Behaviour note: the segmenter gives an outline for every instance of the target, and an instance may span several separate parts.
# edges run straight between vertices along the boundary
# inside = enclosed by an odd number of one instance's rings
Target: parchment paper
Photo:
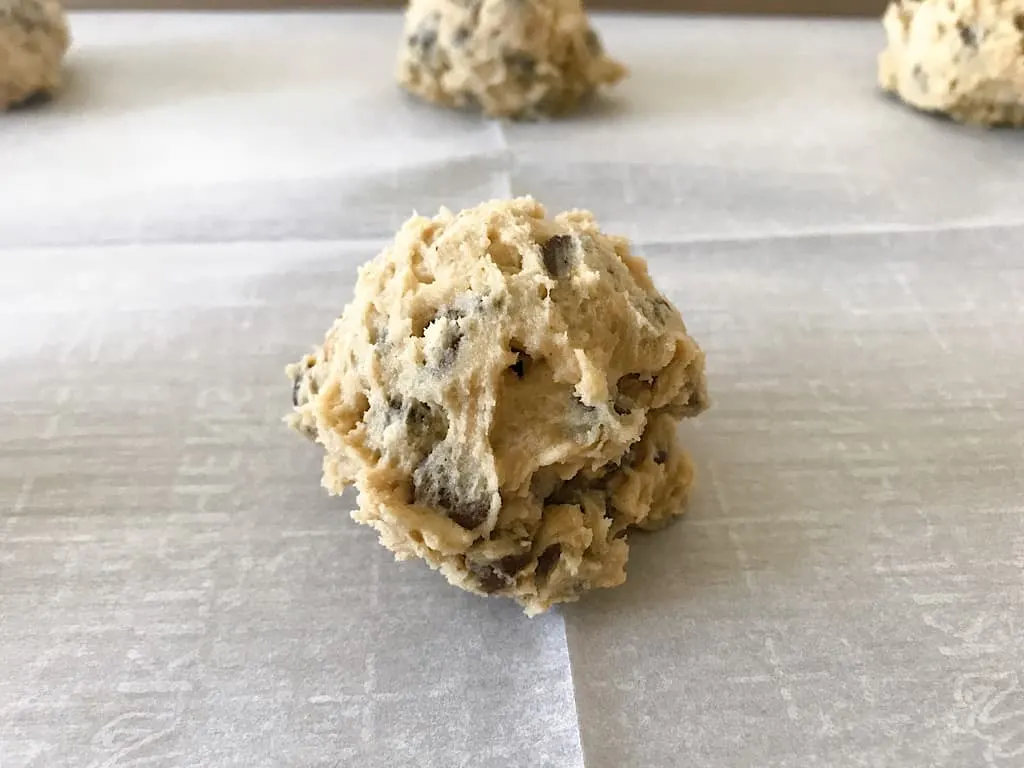
[[[391,65],[400,19],[392,13],[276,16],[75,15],[70,86],[52,106],[0,121],[0,766],[587,766],[1024,766],[1024,141],[1015,133],[970,130],[908,112],[875,93],[872,70],[882,36],[875,23],[599,17],[608,47],[634,68],[614,99],[567,123],[504,126],[415,104],[392,87]],[[330,498],[318,488],[319,454],[279,423],[290,396],[280,368],[314,343],[349,299],[356,272],[408,214],[530,192],[552,208],[591,207],[608,231],[630,235],[706,350],[714,409],[682,429],[699,471],[688,517],[662,534],[634,537],[627,585],[530,621],[509,603],[461,594],[419,563],[398,564],[348,517],[354,497]]]

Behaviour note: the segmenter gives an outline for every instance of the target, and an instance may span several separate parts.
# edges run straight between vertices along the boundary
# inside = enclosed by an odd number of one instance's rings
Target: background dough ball
[[[605,55],[600,40],[591,27],[579,0],[411,0],[406,13],[404,38],[399,51],[398,79],[401,85],[415,95],[442,105],[457,108],[477,108],[494,117],[528,118],[543,115],[557,115],[570,111],[599,86],[613,84],[625,76],[625,67]]]
[[[0,0],[0,110],[16,106],[34,98],[51,94],[60,84],[62,60],[69,44],[69,36],[64,11],[57,0]]]
[[[611,587],[624,581],[628,531],[634,527],[657,528],[681,512],[693,474],[676,436],[678,420],[707,408],[703,353],[689,336],[679,312],[653,285],[645,265],[623,239],[603,234],[590,212],[572,211],[548,218],[543,207],[531,198],[490,202],[457,214],[442,210],[436,218],[413,217],[401,228],[392,245],[361,269],[354,297],[316,351],[288,369],[293,382],[291,425],[325,449],[323,485],[335,493],[354,483],[360,493],[354,519],[377,528],[382,542],[401,559],[418,557],[443,572],[452,583],[477,593],[509,595],[534,614],[595,587]]]
[[[987,125],[1024,125],[1024,0],[893,0],[883,18],[889,45],[879,58],[879,79],[881,86],[918,109],[945,114],[958,121]]]

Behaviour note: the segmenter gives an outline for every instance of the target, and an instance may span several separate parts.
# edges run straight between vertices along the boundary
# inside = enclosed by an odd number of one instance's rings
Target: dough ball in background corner
[[[419,98],[450,108],[478,110],[491,117],[522,119],[564,115],[575,109],[601,86],[613,85],[626,75],[626,67],[605,55],[601,41],[590,24],[580,0],[412,0],[406,10],[404,35],[399,48],[397,77],[400,85]]]
[[[57,0],[0,0],[0,111],[23,105],[38,99],[49,97],[61,85],[63,58],[70,44],[70,37],[63,7]]]
[[[494,200],[455,214],[444,209],[434,218],[415,216],[405,223],[391,244],[360,270],[354,297],[315,352],[287,370],[293,381],[291,426],[323,448],[323,486],[335,494],[354,484],[360,493],[353,519],[376,529],[382,543],[400,559],[419,558],[467,591],[514,598],[530,615],[624,581],[630,530],[659,528],[683,511],[694,471],[676,433],[680,419],[700,415],[708,406],[702,350],[689,335],[678,310],[657,290],[642,259],[631,253],[626,239],[603,233],[591,213],[575,209],[551,217],[535,199]]]
[[[959,122],[989,126],[1024,126],[1024,0],[891,0],[883,19],[888,44],[878,60],[878,77],[881,87],[919,110],[947,116]]]

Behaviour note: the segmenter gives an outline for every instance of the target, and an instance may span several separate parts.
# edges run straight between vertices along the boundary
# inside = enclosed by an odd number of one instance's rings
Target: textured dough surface
[[[888,44],[879,59],[879,82],[884,89],[897,95],[907,103],[921,110],[943,114],[961,122],[983,125],[1024,125],[1024,0],[892,0],[883,18]]]
[[[399,50],[398,82],[411,93],[429,101],[452,108],[476,108],[491,116],[526,119],[544,115],[553,116],[569,112],[601,86],[617,83],[627,72],[623,66],[605,55],[601,41],[592,28],[579,0],[411,0],[406,12],[404,37]]]
[[[64,11],[57,0],[0,0],[0,110],[20,105],[35,98],[49,95],[60,86],[62,61],[70,42]]]
[[[334,494],[353,483],[360,493],[354,520],[373,526],[399,559],[421,557],[456,585],[475,592],[511,596],[533,615],[594,587],[611,587],[624,581],[629,527],[656,528],[681,511],[693,473],[676,437],[678,420],[707,408],[703,353],[688,334],[678,311],[654,288],[643,260],[630,254],[627,240],[602,234],[590,212],[570,211],[548,219],[544,208],[531,198],[489,202],[456,215],[443,209],[435,219],[416,216],[405,223],[390,246],[360,270],[354,297],[316,351],[288,369],[294,385],[291,424],[325,449],[323,485]]]

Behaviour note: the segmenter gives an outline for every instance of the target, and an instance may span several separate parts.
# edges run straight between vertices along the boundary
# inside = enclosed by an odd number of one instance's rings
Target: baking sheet
[[[598,18],[609,47],[635,70],[611,102],[569,123],[507,126],[432,110],[402,97],[389,81],[398,16],[76,16],[69,91],[47,110],[4,116],[0,132],[0,766],[441,766],[1024,765],[1024,391],[1024,144],[1014,132],[976,132],[908,113],[874,93],[871,68],[881,35],[875,24]],[[608,230],[630,235],[706,350],[714,409],[683,428],[700,473],[689,515],[664,534],[635,537],[627,585],[531,621],[510,604],[461,594],[418,563],[397,564],[346,516],[354,498],[327,498],[317,486],[317,451],[281,427],[289,392],[280,368],[314,342],[349,298],[356,269],[409,213],[528,191],[553,207],[591,206]]]

